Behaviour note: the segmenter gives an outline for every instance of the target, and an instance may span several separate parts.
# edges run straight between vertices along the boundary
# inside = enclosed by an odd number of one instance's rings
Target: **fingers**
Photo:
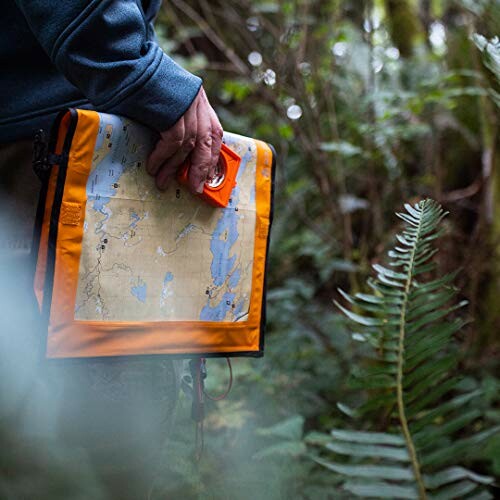
[[[191,188],[199,193],[203,191],[204,184],[209,176],[213,175],[216,166],[219,160],[220,148],[221,148],[223,131],[219,121],[215,112],[210,105],[204,91],[201,96],[200,103],[197,111],[198,123],[198,139],[194,150],[191,155],[191,164],[189,174],[189,180]]]
[[[164,166],[156,177],[155,180],[158,189],[162,190],[166,190],[171,180],[175,177],[178,167],[170,165],[168,166]]]
[[[212,135],[211,120],[205,103],[201,103],[197,111],[197,118],[198,130],[195,148],[191,154],[191,165],[189,171],[189,182],[191,189],[198,193],[202,192],[206,180],[212,163]]]
[[[152,175],[156,175],[162,164],[183,145],[185,132],[184,116],[182,116],[175,125],[168,130],[161,133],[160,138],[148,159],[146,169]]]
[[[182,165],[195,146],[196,142],[195,137],[191,136],[176,153],[175,153],[166,161],[162,165],[156,176],[156,183],[158,187],[163,190],[166,189],[171,178],[174,177],[180,165]]]
[[[163,190],[166,189],[171,178],[174,177],[176,172],[186,159],[196,145],[197,117],[196,112],[190,112],[185,114],[184,119],[184,124],[185,130],[183,143],[170,157],[163,161],[160,167],[156,172],[156,183],[159,188]]]
[[[214,173],[219,157],[222,140],[223,130],[215,112],[210,104],[203,88],[202,87],[191,105],[183,116],[174,126],[160,134],[160,139],[157,143],[147,162],[147,171],[156,178],[156,184],[161,189],[166,189],[170,179],[174,177],[179,167],[185,162],[187,157],[190,156],[189,185],[193,191],[201,193],[208,176]]]
[[[221,125],[215,113],[211,107],[211,122],[212,136],[211,159],[211,163],[209,169],[209,177],[212,177],[215,171],[217,164],[219,160],[220,150],[222,144],[223,130]]]
[[[197,119],[197,110],[200,100],[199,93],[186,112],[178,121],[174,126],[160,134],[160,139],[157,143],[155,148],[149,157],[147,163],[147,171],[152,175],[156,175],[159,171],[164,163],[178,153],[181,148],[186,153],[177,166],[179,166],[195,145],[196,141]],[[177,158],[182,157],[182,155],[177,155]]]

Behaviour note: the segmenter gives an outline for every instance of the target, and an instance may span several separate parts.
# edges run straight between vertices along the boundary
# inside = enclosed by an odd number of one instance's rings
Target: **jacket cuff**
[[[200,90],[202,83],[201,79],[182,68],[163,52],[161,58],[156,69],[148,80],[137,90],[106,111],[129,117],[159,132],[165,131],[175,124],[187,110]]]

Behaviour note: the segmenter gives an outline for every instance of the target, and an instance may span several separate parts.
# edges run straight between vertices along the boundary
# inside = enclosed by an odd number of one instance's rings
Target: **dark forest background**
[[[338,286],[352,293],[365,291],[372,264],[383,262],[401,222],[393,215],[405,203],[431,197],[449,211],[436,259],[441,273],[461,268],[455,282],[468,305],[464,313],[469,322],[458,334],[459,372],[464,387],[480,389],[483,418],[463,430],[463,435],[500,422],[498,383],[494,369],[498,367],[500,314],[500,181],[498,169],[499,88],[500,48],[494,37],[500,33],[500,2],[493,0],[357,0],[240,1],[172,0],[166,3],[157,24],[163,47],[181,63],[204,78],[204,85],[225,129],[271,142],[278,152],[276,203],[270,258],[266,352],[263,360],[235,360],[235,387],[227,400],[208,406],[205,458],[197,465],[191,459],[193,438],[189,399],[182,400],[169,455],[179,457],[155,487],[155,493],[172,498],[344,498],[339,476],[313,462],[307,436],[345,425],[346,413],[363,402],[367,394],[352,383],[352,374],[363,362],[364,346],[332,301],[339,298]],[[500,475],[500,438],[497,433],[465,457],[465,465],[488,475]],[[227,375],[223,361],[208,361],[208,387],[215,392],[224,388]],[[377,420],[357,422],[357,428],[377,428]]]

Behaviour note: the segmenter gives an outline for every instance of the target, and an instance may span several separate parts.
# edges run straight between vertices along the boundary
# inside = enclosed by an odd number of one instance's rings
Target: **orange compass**
[[[236,184],[236,178],[241,161],[241,157],[224,144],[222,144],[218,163],[215,172],[205,183],[203,192],[197,195],[204,200],[210,205],[223,208],[227,207],[232,191]],[[177,176],[178,182],[184,185],[188,185],[190,162],[188,159],[182,166]]]

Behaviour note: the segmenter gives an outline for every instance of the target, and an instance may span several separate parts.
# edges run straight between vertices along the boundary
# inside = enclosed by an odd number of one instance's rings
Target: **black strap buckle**
[[[40,129],[35,135],[33,146],[32,166],[36,174],[42,181],[46,180],[53,165],[61,165],[65,159],[65,155],[60,155],[48,152],[48,149],[44,130]]]

